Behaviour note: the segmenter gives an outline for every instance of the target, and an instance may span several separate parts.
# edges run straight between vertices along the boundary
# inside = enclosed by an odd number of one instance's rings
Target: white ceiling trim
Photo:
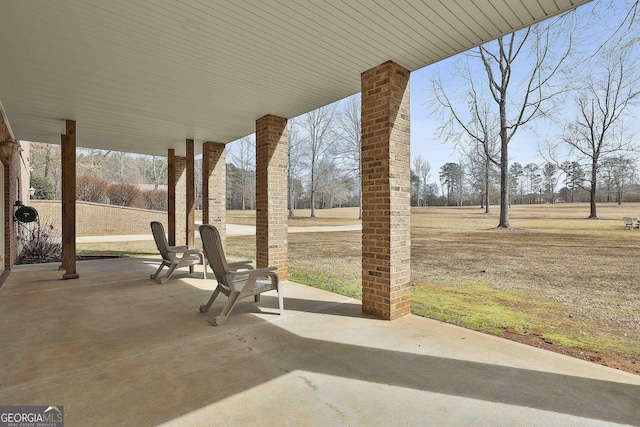
[[[64,118],[78,121],[77,145],[147,154],[166,155],[168,148],[175,148],[178,155],[184,154],[184,140],[229,142],[254,132],[256,118],[269,114],[291,118],[359,92],[361,73],[389,59],[413,71],[505,34],[584,4],[590,0],[269,0],[224,1],[220,0],[65,0],[0,1],[0,97],[17,138],[58,144],[64,129]]]

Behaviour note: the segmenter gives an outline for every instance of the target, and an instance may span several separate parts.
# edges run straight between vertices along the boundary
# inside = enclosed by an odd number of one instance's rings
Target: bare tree
[[[485,208],[485,213],[490,213],[489,194],[491,165],[500,166],[499,136],[497,131],[498,123],[485,94],[476,86],[469,63],[467,61],[464,67],[453,71],[457,76],[464,80],[468,89],[463,97],[467,102],[468,111],[465,111],[466,119],[457,110],[445,90],[439,75],[433,80],[433,88],[435,95],[435,101],[440,109],[448,113],[448,117],[445,123],[436,130],[436,134],[447,142],[453,141],[463,153],[473,164],[472,169],[477,172],[481,172],[482,182],[482,204]],[[475,167],[477,162],[481,164],[480,168]]]
[[[361,152],[361,99],[358,94],[349,98],[344,105],[343,109],[338,117],[338,127],[342,142],[341,154],[346,161],[346,166],[348,171],[356,180],[358,184],[359,210],[358,219],[362,219],[362,193],[361,189],[362,175]]]
[[[482,46],[467,55],[468,59],[479,62],[483,71],[482,81],[490,96],[476,89],[474,82],[478,79],[469,66],[457,70],[456,76],[462,80],[464,89],[462,103],[467,105],[467,111],[451,101],[438,77],[433,83],[437,109],[449,117],[447,122],[449,127],[455,126],[477,143],[484,144],[490,141],[493,129],[497,130],[499,143],[500,189],[500,211],[499,228],[509,228],[509,172],[508,145],[518,130],[537,119],[548,117],[554,106],[553,100],[566,89],[563,85],[556,85],[555,80],[560,76],[562,67],[571,52],[573,28],[571,14],[566,14],[503,37]]]
[[[609,157],[602,160],[600,170],[604,182],[607,187],[607,201],[610,201],[610,194],[612,190],[615,191],[616,203],[621,206],[627,185],[636,179],[637,167],[636,159],[629,156],[619,155]]]
[[[587,179],[589,185],[590,203],[589,219],[597,219],[596,197],[598,178],[598,169],[601,159],[614,154],[631,150],[633,134],[625,125],[624,120],[631,107],[636,104],[640,95],[638,76],[636,72],[637,63],[630,48],[619,47],[604,52],[590,68],[588,76],[584,76],[584,86],[578,90],[575,99],[576,116],[565,125],[562,141],[570,147],[568,158],[576,158],[579,163],[587,165],[589,172]]]
[[[154,189],[157,190],[160,185],[167,183],[168,165],[168,161],[166,157],[160,157],[155,155],[150,157],[150,164],[147,170],[144,171],[148,173],[148,178],[154,186]]]
[[[304,161],[303,148],[303,143],[298,128],[290,120],[288,130],[288,202],[289,218],[295,218],[294,210],[296,207],[296,201],[300,192],[300,183],[302,180],[301,174],[306,164]]]
[[[76,158],[78,174],[91,174],[99,176],[108,180],[114,180],[107,171],[105,173],[105,159],[108,161],[112,150],[105,150],[86,148],[78,148]],[[126,154],[120,152],[119,159],[122,159]],[[123,174],[118,173],[118,178]]]
[[[30,165],[33,176],[39,177],[51,183],[54,188],[56,197],[60,197],[60,192],[59,185],[61,181],[61,177],[60,146],[52,144],[32,142],[30,148]]]
[[[294,126],[300,126],[302,132],[301,136],[306,142],[309,170],[309,186],[311,217],[315,217],[316,197],[318,177],[322,171],[320,167],[323,161],[333,148],[332,146],[335,141],[334,118],[336,110],[336,104],[334,103],[320,108],[303,115],[294,121]]]
[[[230,158],[232,162],[236,167],[240,174],[240,181],[237,189],[241,194],[241,210],[255,207],[255,144],[250,137],[244,137],[234,142],[230,154]]]
[[[425,190],[427,186],[427,179],[429,178],[430,174],[431,167],[428,161],[424,161],[420,155],[413,158],[413,170],[417,178],[416,186],[416,190],[417,200],[418,206],[422,206],[421,199],[424,200],[425,194]]]

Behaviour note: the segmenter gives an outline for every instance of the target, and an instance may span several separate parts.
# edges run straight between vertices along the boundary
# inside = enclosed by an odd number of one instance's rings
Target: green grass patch
[[[585,328],[584,319],[566,315],[568,307],[562,303],[543,299],[541,296],[516,289],[500,290],[485,282],[476,282],[466,281],[465,286],[439,285],[426,284],[412,287],[411,307],[414,314],[484,332],[501,335],[506,331],[527,335],[533,332],[548,341],[560,347],[576,347],[606,354],[614,354],[625,357],[635,358],[640,352],[640,344],[617,334],[604,331],[594,331]]]
[[[362,298],[362,290],[360,280],[355,280],[337,277],[329,276],[319,272],[311,271],[291,271],[289,274],[289,279],[293,281],[321,289],[329,291],[350,297],[361,300]]]
[[[466,286],[449,286],[433,285],[413,286],[411,291],[412,297],[412,312],[418,315],[435,319],[477,330],[485,331],[498,334],[508,327],[512,328],[515,332],[526,333],[533,328],[542,326],[530,316],[523,313],[521,307],[523,303],[523,292],[515,290],[509,291],[499,291],[493,288],[488,283],[466,281]]]

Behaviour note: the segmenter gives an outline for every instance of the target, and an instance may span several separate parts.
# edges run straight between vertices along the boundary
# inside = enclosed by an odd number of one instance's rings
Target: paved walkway
[[[132,241],[139,241],[154,240],[150,232],[147,234],[125,235],[95,236],[80,236],[76,238],[77,243],[111,242]],[[352,224],[354,225],[334,226],[325,226],[291,227],[287,228],[289,233],[313,233],[320,232],[355,231],[361,230],[361,224]],[[234,224],[226,224],[227,236],[248,236],[255,235],[256,231],[255,226]]]

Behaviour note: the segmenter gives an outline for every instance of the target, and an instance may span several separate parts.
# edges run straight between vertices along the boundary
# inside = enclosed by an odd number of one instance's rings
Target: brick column
[[[221,238],[224,246],[226,233],[226,150],[224,144],[213,142],[205,142],[202,147],[203,158],[202,169],[202,180],[203,224],[210,224],[216,227],[220,233]]]
[[[287,119],[270,115],[266,115],[256,121],[256,259],[257,267],[277,266],[280,279],[285,280],[288,276],[288,252],[287,229],[288,222],[287,209],[288,192],[287,187],[288,151],[287,128]]]
[[[362,202],[363,206],[362,225],[362,297],[363,311],[388,320],[410,313],[410,156],[409,71],[392,62],[388,61],[361,74],[362,104]]]
[[[171,246],[187,244],[182,236],[186,236],[186,176],[185,172],[186,166],[186,157],[175,156],[175,149],[168,149],[168,244]]]

